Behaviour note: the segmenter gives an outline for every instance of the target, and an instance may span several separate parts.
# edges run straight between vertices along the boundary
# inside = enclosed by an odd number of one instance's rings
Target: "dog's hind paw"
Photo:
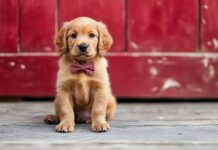
[[[60,121],[58,116],[56,115],[46,115],[44,119],[44,122],[48,124],[58,124]]]

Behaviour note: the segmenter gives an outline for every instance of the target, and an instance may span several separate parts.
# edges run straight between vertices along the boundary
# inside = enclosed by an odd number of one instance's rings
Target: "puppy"
[[[110,127],[108,122],[114,114],[116,109],[116,102],[115,98],[112,94],[107,69],[108,64],[106,60],[103,56],[110,48],[113,42],[113,40],[105,25],[90,18],[86,17],[80,17],[68,22],[64,23],[59,32],[55,38],[55,43],[60,53],[59,68],[57,75],[56,88],[56,97],[54,103],[55,105],[56,115],[48,115],[43,119],[47,123],[59,123],[56,127],[56,132],[70,132],[74,131],[75,123],[91,123],[91,130],[95,132],[102,132],[107,131]]]

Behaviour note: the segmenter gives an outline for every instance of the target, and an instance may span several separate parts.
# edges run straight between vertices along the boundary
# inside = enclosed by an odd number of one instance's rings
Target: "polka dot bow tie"
[[[90,62],[85,64],[81,64],[76,61],[73,61],[71,65],[71,70],[73,73],[82,71],[89,75],[93,75],[94,71],[94,66],[93,62]]]

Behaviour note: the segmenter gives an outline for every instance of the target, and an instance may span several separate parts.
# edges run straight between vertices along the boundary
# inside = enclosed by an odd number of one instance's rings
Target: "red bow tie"
[[[71,71],[74,72],[84,71],[85,73],[89,75],[93,75],[94,71],[94,66],[93,62],[88,63],[84,64],[81,64],[76,61],[73,61],[71,65]]]

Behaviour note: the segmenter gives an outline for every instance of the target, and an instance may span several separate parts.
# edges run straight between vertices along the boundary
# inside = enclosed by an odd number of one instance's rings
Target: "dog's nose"
[[[80,52],[85,53],[87,50],[88,45],[84,43],[80,44],[79,43],[78,47],[80,51]]]

